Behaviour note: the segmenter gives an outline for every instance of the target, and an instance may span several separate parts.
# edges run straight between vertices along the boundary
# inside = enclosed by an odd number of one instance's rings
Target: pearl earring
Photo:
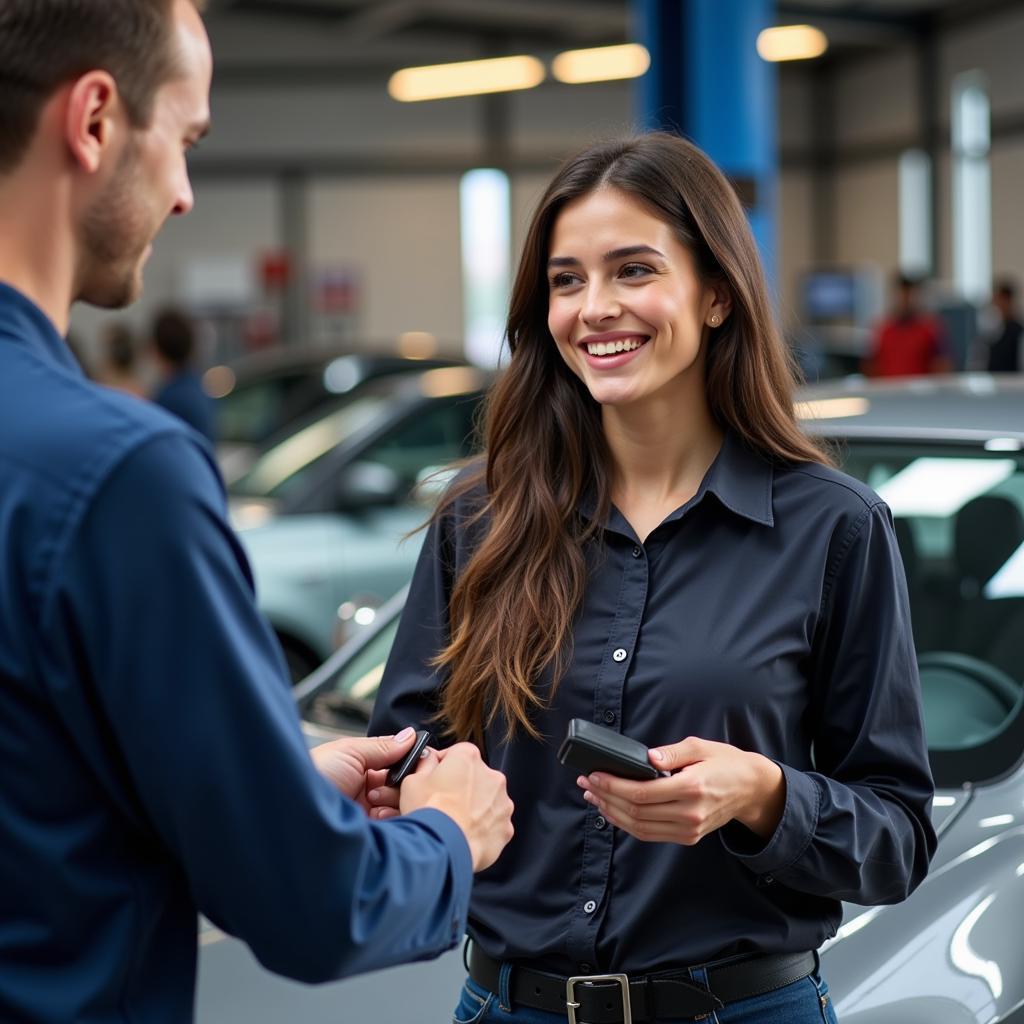
[[[719,314],[716,313],[711,315],[710,322],[711,327],[717,327],[721,322],[721,318]]]

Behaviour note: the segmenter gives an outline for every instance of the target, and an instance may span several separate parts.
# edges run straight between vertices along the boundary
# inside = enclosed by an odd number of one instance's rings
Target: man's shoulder
[[[5,472],[33,478],[63,492],[85,497],[100,485],[110,469],[130,453],[158,437],[180,437],[183,444],[191,444],[189,432],[180,421],[162,409],[145,400],[104,387],[77,375],[50,368],[17,368],[8,380],[0,407],[0,459],[6,466]]]

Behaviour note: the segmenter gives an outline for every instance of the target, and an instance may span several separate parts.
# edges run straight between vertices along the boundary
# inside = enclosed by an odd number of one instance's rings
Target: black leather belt
[[[509,993],[512,1003],[566,1016],[580,1024],[620,1024],[624,1021],[677,1020],[698,1019],[732,1002],[773,991],[807,976],[817,968],[813,952],[763,955],[707,969],[708,988],[691,980],[688,971],[665,971],[638,977],[614,976],[594,976],[577,979],[567,994],[569,978],[534,969],[520,964],[513,964],[509,979]],[[473,943],[470,950],[468,964],[470,977],[483,988],[498,994],[501,962],[485,954]]]

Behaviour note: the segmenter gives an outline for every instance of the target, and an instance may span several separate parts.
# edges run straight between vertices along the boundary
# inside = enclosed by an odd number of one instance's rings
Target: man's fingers
[[[394,737],[385,736],[365,737],[347,737],[336,742],[345,744],[351,752],[359,756],[368,770],[387,768],[399,761],[409,750],[412,746],[416,735],[413,729],[407,728]]]

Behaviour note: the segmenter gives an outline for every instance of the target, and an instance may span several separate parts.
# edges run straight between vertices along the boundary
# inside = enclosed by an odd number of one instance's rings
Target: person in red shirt
[[[944,373],[952,372],[953,367],[947,348],[943,328],[938,319],[923,310],[920,303],[921,280],[900,274],[896,279],[896,306],[891,315],[879,324],[874,335],[871,354],[864,362],[863,370],[868,376],[884,377]]]

